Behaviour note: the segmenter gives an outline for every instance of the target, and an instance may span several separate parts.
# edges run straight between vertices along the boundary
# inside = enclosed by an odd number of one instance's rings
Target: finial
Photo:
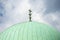
[[[33,21],[30,19],[32,18],[31,15],[32,15],[31,12],[32,12],[29,8],[29,22]]]

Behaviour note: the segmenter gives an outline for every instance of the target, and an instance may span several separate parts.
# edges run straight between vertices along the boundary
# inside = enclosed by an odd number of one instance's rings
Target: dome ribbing
[[[12,26],[0,34],[0,40],[60,40],[59,32],[55,29],[52,27],[48,25],[36,22],[24,22],[26,23],[21,23],[20,25],[20,23]]]

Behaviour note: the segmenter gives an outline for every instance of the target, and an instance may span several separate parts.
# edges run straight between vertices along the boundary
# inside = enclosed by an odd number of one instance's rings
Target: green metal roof
[[[0,33],[0,40],[60,40],[59,32],[57,30],[50,26],[42,23],[34,22],[24,22],[26,23],[21,23],[20,25],[20,23],[12,26],[6,30],[4,32]]]

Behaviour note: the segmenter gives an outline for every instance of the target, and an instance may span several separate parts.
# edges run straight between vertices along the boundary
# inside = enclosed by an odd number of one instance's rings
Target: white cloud
[[[47,24],[49,24],[43,20],[42,14],[38,14],[34,12],[32,12],[32,21],[35,21]]]
[[[3,1],[1,2],[5,4],[4,7],[6,14],[5,12],[6,16],[5,15],[3,19],[4,19],[5,22],[6,19],[4,18],[9,18],[7,20],[4,24],[4,22],[2,23],[0,23],[1,24],[0,27],[0,31],[1,31],[8,27],[12,25],[20,22],[20,23],[26,21],[28,21],[28,11],[30,8],[30,3],[29,5],[28,0],[21,0],[23,1],[19,0],[10,0],[6,1]],[[2,20],[2,19],[1,18],[1,20]],[[2,27],[2,25],[3,25],[3,26]]]
[[[58,24],[60,24],[59,22],[60,20],[58,16],[59,14],[57,14],[58,12],[56,12],[56,14],[51,13],[46,15],[46,14],[43,13],[46,11],[46,8],[45,9],[46,5],[45,5],[43,0],[35,0],[34,2],[33,0],[8,0],[7,2],[6,0],[2,0],[2,3],[6,4],[4,5],[4,8],[6,12],[5,14],[6,16],[5,15],[3,19],[4,19],[4,21],[6,21],[6,22],[4,22],[2,24],[0,24],[1,27],[0,28],[1,31],[4,29],[14,24],[15,24],[20,22],[21,23],[22,22],[28,21],[29,18],[29,16],[28,16],[28,9],[30,9],[31,8],[33,12],[32,12],[32,21],[42,22],[42,23],[51,24],[51,25],[55,25],[55,27],[60,28],[60,27],[59,27],[60,25],[58,25]],[[7,18],[7,21],[6,21]],[[60,13],[60,12],[59,12]],[[56,25],[57,24],[57,25]]]

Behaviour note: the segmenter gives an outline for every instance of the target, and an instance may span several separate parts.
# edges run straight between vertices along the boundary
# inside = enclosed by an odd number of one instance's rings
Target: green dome
[[[0,40],[60,40],[59,32],[55,29],[52,27],[45,24],[40,23],[36,22],[24,22],[26,23],[21,23],[20,25],[20,23],[12,26],[0,34]]]

